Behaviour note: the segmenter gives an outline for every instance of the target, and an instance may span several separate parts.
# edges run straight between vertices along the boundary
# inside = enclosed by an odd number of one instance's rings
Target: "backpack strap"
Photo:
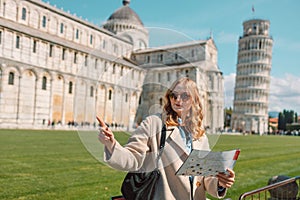
[[[166,125],[164,124],[161,131],[161,137],[159,150],[160,149],[161,151],[164,147],[165,146],[166,132],[167,128],[166,130]]]
[[[159,152],[157,158],[156,166],[158,169],[158,164],[159,160],[161,157],[162,153],[164,149],[166,137],[166,129],[167,131],[166,126],[164,123],[161,131],[161,137],[160,141]]]

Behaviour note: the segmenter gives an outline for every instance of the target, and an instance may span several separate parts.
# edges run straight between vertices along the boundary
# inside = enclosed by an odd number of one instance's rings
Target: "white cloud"
[[[283,111],[283,109],[289,110],[293,110],[299,114],[300,114],[300,77],[297,77],[291,74],[285,74],[283,78],[273,77],[271,79],[270,93],[269,104],[269,110],[274,111]]]
[[[284,109],[289,110],[293,110],[299,114],[300,114],[300,77],[297,77],[291,74],[285,74],[284,76],[279,78],[277,77],[271,77],[269,103],[269,111],[275,111],[280,112],[284,110]],[[224,75],[225,98],[225,107],[233,107],[234,92],[235,82],[235,74]]]

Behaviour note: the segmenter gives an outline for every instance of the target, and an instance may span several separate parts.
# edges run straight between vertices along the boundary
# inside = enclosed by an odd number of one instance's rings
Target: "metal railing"
[[[275,183],[271,184],[267,186],[251,191],[242,194],[239,198],[239,200],[263,200],[261,199],[268,200],[300,200],[300,176],[295,177],[291,178]]]

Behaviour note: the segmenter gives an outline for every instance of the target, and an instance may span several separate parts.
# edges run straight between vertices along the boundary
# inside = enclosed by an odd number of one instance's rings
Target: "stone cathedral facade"
[[[88,126],[96,123],[95,116],[99,115],[108,123],[130,129],[140,122],[147,115],[161,111],[163,94],[173,81],[182,76],[187,76],[196,81],[202,97],[205,119],[204,125],[214,131],[223,128],[223,77],[217,62],[217,48],[212,38],[196,41],[155,48],[149,48],[149,34],[140,18],[129,6],[130,0],[124,0],[123,5],[113,13],[101,28],[78,17],[39,0],[0,0],[0,128],[46,128],[51,124],[66,128],[71,125]]]
[[[254,19],[243,22],[243,36],[239,38],[238,59],[236,77],[234,97],[234,104],[231,123],[232,128],[238,131],[252,133],[262,134],[268,132],[268,113],[270,82],[271,77],[270,76],[272,56],[272,52],[273,40],[269,33],[270,24],[269,20]]]

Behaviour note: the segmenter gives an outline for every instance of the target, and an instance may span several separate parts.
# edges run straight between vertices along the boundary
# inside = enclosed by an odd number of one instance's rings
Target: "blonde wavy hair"
[[[176,86],[180,84],[185,86],[188,93],[190,94],[191,98],[191,104],[192,104],[188,115],[187,116],[185,120],[185,127],[192,133],[193,137],[193,139],[199,139],[205,132],[203,128],[203,124],[202,123],[203,119],[202,104],[201,106],[200,96],[196,83],[192,80],[186,77],[182,77],[184,78],[177,79],[166,92],[164,98],[163,116],[164,120],[165,121],[167,126],[178,126],[178,118],[177,114],[172,108],[170,99],[170,95]]]

